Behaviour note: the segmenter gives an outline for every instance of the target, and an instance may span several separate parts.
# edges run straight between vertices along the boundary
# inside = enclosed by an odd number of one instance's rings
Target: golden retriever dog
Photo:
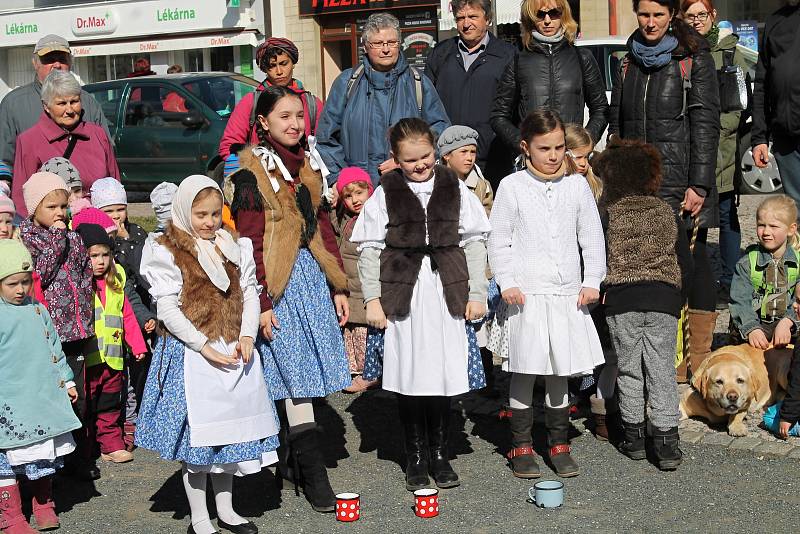
[[[732,436],[744,436],[749,433],[744,421],[748,412],[753,413],[775,402],[784,396],[788,386],[788,375],[793,351],[788,348],[770,348],[765,351],[744,344],[736,346],[725,346],[713,352],[693,373],[690,388],[680,396],[681,419],[696,416],[702,417],[713,423],[727,422],[728,433]]]

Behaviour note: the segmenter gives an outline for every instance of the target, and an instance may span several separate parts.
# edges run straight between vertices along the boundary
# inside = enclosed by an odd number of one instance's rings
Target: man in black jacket
[[[769,161],[768,144],[772,140],[772,146],[785,191],[800,206],[800,107],[797,102],[800,91],[800,74],[797,59],[800,55],[800,8],[797,0],[788,0],[786,5],[767,18],[759,49],[759,55],[754,86],[752,117],[753,121],[752,136],[753,156],[757,167],[765,167]]]
[[[512,45],[497,38],[488,31],[492,16],[491,0],[451,0],[451,6],[459,35],[438,44],[428,57],[425,72],[434,83],[452,124],[469,126],[479,132],[478,147],[478,164],[495,189],[500,179],[511,170],[511,163],[514,156],[497,140],[489,122],[489,117],[497,83],[507,65],[513,58],[515,51]]]

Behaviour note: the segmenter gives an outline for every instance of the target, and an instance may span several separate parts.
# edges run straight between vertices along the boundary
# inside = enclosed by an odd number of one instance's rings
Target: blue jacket
[[[0,450],[28,445],[58,436],[82,426],[75,415],[67,394],[66,382],[73,380],[73,374],[65,359],[60,340],[49,314],[43,305],[26,300],[22,305],[17,306],[0,300],[0,378]]]
[[[330,172],[328,179],[331,185],[336,182],[340,169],[350,166],[360,167],[369,173],[375,186],[379,183],[378,166],[390,157],[388,129],[402,118],[419,117],[414,77],[404,57],[401,54],[395,67],[390,72],[380,72],[373,69],[366,57],[362,58],[364,72],[353,91],[350,101],[346,101],[347,85],[353,69],[344,70],[334,82],[327,99],[317,127],[317,148]],[[428,122],[437,137],[451,124],[433,83],[422,74],[423,104],[421,118]]]

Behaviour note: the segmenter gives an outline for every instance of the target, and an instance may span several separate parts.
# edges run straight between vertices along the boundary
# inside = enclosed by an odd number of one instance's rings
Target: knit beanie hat
[[[4,195],[0,195],[0,214],[5,213],[9,214],[13,216],[16,214],[15,206],[12,200],[8,196]]]
[[[4,161],[0,160],[0,181],[12,181],[13,175],[12,167]]]
[[[32,272],[33,268],[33,263],[30,253],[20,240],[13,239],[0,240],[0,280],[1,280],[11,275],[23,272]]]
[[[32,216],[39,205],[46,196],[53,191],[58,190],[62,190],[69,194],[70,192],[62,178],[56,174],[49,172],[36,172],[23,184],[23,196],[28,215]]]
[[[74,188],[82,188],[83,186],[79,172],[73,164],[68,159],[61,157],[53,157],[45,162],[39,169],[40,172],[50,172],[59,175],[65,182],[70,190]]]
[[[90,190],[90,195],[93,207],[100,208],[112,205],[127,205],[128,201],[125,189],[121,182],[112,177],[108,177],[97,180],[93,183]]]
[[[457,125],[446,128],[439,137],[437,143],[439,152],[442,156],[462,147],[470,145],[477,145],[479,135],[477,131],[467,126]]]
[[[90,201],[84,197],[79,198],[74,198],[69,204],[70,211],[73,218],[84,209],[87,208],[92,207]]]
[[[112,218],[99,209],[94,207],[88,207],[83,209],[76,215],[72,218],[72,227],[76,232],[80,226],[87,224],[97,225],[104,229],[104,231],[109,232],[117,230],[117,227]]]
[[[336,184],[337,191],[340,196],[346,186],[352,183],[362,181],[367,183],[369,196],[373,193],[373,187],[369,173],[358,167],[345,167],[340,172]]]
[[[76,230],[82,239],[83,243],[87,250],[94,245],[104,245],[113,250],[113,243],[110,237],[104,228],[97,224],[85,223],[80,225]]]
[[[178,189],[176,184],[169,182],[162,182],[151,191],[150,198],[152,207],[158,222],[158,226],[163,229],[172,217],[171,210],[173,200]]]

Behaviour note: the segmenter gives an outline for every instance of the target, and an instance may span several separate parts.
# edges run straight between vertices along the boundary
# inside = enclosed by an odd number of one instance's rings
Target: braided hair
[[[257,119],[260,116],[266,117],[275,107],[278,101],[283,98],[289,96],[300,97],[292,90],[282,86],[268,86],[257,96],[255,106],[255,115]],[[255,128],[260,147],[268,145],[267,137],[269,136],[268,131],[264,129],[259,120],[255,120]]]

